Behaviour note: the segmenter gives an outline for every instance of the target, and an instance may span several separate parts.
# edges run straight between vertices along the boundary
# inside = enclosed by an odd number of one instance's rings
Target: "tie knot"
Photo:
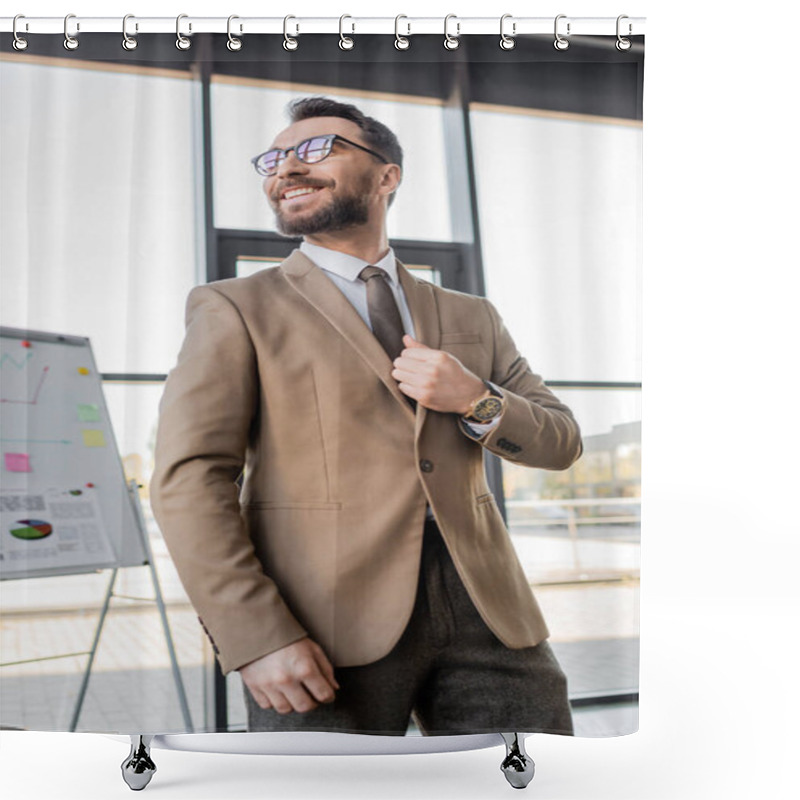
[[[365,266],[359,274],[361,280],[366,282],[377,276],[388,277],[386,271],[379,267],[373,266]]]

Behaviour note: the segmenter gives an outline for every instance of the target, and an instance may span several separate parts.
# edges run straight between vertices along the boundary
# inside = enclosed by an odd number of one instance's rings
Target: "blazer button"
[[[434,466],[432,462],[426,459],[420,460],[420,468],[422,472],[428,473],[433,472]]]

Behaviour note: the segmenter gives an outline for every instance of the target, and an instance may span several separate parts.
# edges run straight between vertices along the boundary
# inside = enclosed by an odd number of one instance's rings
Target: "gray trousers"
[[[372,664],[334,669],[340,688],[333,703],[323,704],[311,712],[282,714],[259,707],[245,686],[249,731],[327,731],[395,735],[405,735],[412,714],[424,735],[440,735],[492,732],[542,732],[572,735],[573,730],[565,676],[546,641],[532,648],[509,649],[494,636],[477,612],[456,571],[436,525],[432,521],[426,524],[418,591],[412,616],[400,640],[390,653]]]

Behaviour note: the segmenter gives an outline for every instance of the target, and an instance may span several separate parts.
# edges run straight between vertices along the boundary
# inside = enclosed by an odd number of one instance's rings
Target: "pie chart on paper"
[[[46,521],[31,519],[29,520],[20,520],[15,522],[10,529],[11,535],[18,539],[27,540],[35,540],[44,538],[48,536],[52,533],[53,529],[52,525]]]

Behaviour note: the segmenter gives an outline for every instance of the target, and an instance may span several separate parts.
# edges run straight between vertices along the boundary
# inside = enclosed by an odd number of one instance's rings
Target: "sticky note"
[[[102,430],[92,429],[84,429],[82,432],[83,441],[85,446],[90,447],[103,447],[106,443]]]
[[[79,367],[78,370],[79,374],[84,375],[89,375],[90,373],[89,369],[88,369],[84,367]]]
[[[96,422],[100,421],[100,415],[98,406],[95,404],[78,404],[77,408],[79,420],[85,422]]]
[[[8,452],[4,454],[5,469],[9,471],[14,472],[32,472],[29,455],[24,453],[14,453]]]

